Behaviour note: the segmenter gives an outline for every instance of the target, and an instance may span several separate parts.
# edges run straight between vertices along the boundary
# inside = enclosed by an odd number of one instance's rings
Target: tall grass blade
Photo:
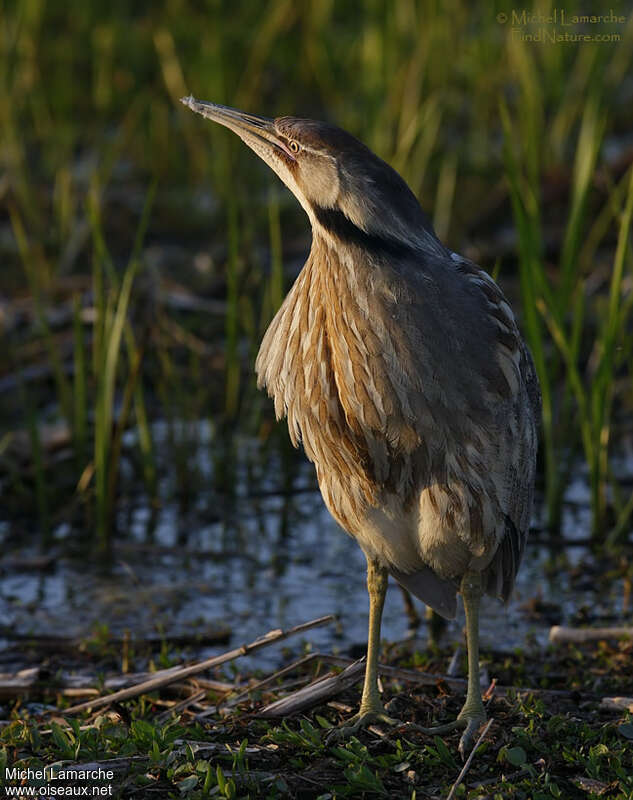
[[[73,432],[75,455],[79,472],[83,471],[86,465],[88,437],[88,407],[87,370],[83,326],[81,315],[81,302],[78,296],[75,296],[73,302],[73,341],[74,363],[73,393],[74,405]]]
[[[138,256],[148,222],[155,185],[147,196],[132,255],[124,273],[119,290],[111,292],[109,298],[105,301],[102,283],[101,261],[111,265],[100,231],[98,220],[98,208],[93,206],[91,211],[96,249],[95,262],[95,284],[99,286],[99,293],[97,310],[99,333],[95,363],[97,369],[95,374],[97,399],[96,405],[94,452],[97,538],[99,549],[105,551],[109,549],[115,500],[116,481],[119,463],[121,438],[127,419],[140,365],[141,351],[133,352],[132,370],[127,383],[117,427],[114,426],[117,379],[122,340],[125,332],[133,282],[139,267]],[[132,340],[129,347],[133,349]]]
[[[19,213],[15,204],[9,202],[9,212],[14,234],[32,295],[37,322],[42,334],[52,368],[57,392],[57,397],[61,412],[68,424],[72,426],[72,394],[70,385],[65,373],[61,355],[54,336],[47,321],[42,304],[42,289],[37,262],[35,258]]]
[[[50,546],[51,537],[48,491],[39,430],[37,414],[26,390],[22,384],[22,393],[27,411],[28,430],[31,449],[31,457],[35,481],[36,499],[40,532],[40,545],[44,551]]]
[[[577,274],[577,262],[581,244],[586,232],[584,228],[585,212],[588,194],[606,122],[605,116],[601,115],[598,100],[592,96],[586,103],[576,150],[573,176],[571,208],[562,249],[560,268],[561,283],[559,294],[559,306],[561,310],[565,309],[573,288],[574,281]]]
[[[229,249],[228,260],[226,270],[227,292],[227,310],[225,324],[226,349],[225,386],[225,412],[228,419],[234,418],[237,413],[239,404],[240,378],[240,362],[238,350],[239,318],[239,303],[238,222],[238,215],[235,200],[229,198],[228,209],[228,227]]]

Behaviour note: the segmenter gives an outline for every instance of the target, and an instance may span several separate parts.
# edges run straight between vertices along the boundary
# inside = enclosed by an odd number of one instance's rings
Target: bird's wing
[[[506,457],[499,462],[505,478],[501,500],[504,517],[503,533],[494,556],[484,571],[484,586],[486,593],[501,598],[505,603],[509,600],[524,551],[529,530],[536,465],[537,441],[537,428],[541,413],[541,398],[538,380],[531,356],[526,346],[521,342],[520,370],[522,377],[522,393],[515,404],[515,430],[519,432],[513,436],[506,449]]]
[[[523,554],[530,524],[537,451],[537,428],[541,412],[541,398],[538,380],[532,357],[519,332],[513,315],[500,289],[485,272],[470,262],[460,259],[458,268],[464,273],[467,280],[481,289],[486,298],[486,311],[495,324],[493,351],[512,388],[511,396],[499,403],[496,436],[489,451],[490,476],[494,482],[498,508],[497,546],[484,570],[484,586],[487,593],[508,601]]]

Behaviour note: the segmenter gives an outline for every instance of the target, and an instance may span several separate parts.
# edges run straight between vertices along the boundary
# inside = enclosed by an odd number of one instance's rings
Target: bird
[[[302,205],[311,223],[312,241],[308,259],[263,336],[255,366],[259,385],[273,398],[277,420],[286,417],[291,440],[314,463],[322,498],[337,523],[358,542],[366,558],[369,620],[366,666],[359,712],[340,729],[343,736],[375,723],[397,724],[386,712],[377,686],[381,620],[389,575],[443,617],[455,618],[458,592],[463,597],[468,653],[468,681],[464,705],[454,722],[422,729],[429,732],[462,731],[458,749],[464,757],[486,717],[479,682],[479,608],[484,593],[508,602],[523,555],[529,528],[535,475],[541,400],[535,367],[507,299],[489,273],[440,242],[426,213],[402,176],[353,135],[330,123],[290,116],[269,118],[189,97],[181,98],[186,107],[231,130],[271,168]]]

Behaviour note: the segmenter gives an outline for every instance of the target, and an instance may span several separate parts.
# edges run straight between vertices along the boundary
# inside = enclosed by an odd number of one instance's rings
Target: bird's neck
[[[413,255],[420,250],[419,243],[413,239],[409,241],[395,237],[383,231],[366,230],[353,222],[340,209],[315,206],[313,210],[314,216],[312,224],[314,239],[322,241],[332,251],[350,250],[359,251],[372,259],[381,259],[385,258],[398,259]]]
[[[366,220],[362,223],[352,220],[340,207],[329,208],[312,204],[310,216],[314,241],[319,240],[332,251],[354,251],[357,257],[378,261],[387,261],[392,263],[399,260],[413,258],[417,261],[423,260],[425,255],[436,256],[446,254],[445,248],[431,230],[423,227],[403,234],[400,226],[387,226],[384,220]]]
[[[366,241],[362,231],[343,225],[334,233],[332,227],[313,226],[313,239],[309,257],[304,268],[306,281],[310,286],[310,303],[315,306],[321,306],[330,332],[346,321],[350,312],[357,326],[364,326],[371,315],[371,309],[375,299],[371,297],[377,290],[380,294],[385,286],[394,282],[398,261],[394,254],[397,243]]]

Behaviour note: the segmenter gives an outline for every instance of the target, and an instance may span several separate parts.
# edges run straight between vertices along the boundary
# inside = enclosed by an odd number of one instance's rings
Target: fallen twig
[[[549,641],[553,643],[583,643],[605,639],[626,638],[633,638],[633,627],[629,626],[594,628],[576,628],[561,626],[553,626],[550,630]]]
[[[108,644],[115,646],[121,646],[125,644],[133,644],[137,646],[151,646],[160,647],[167,641],[173,646],[206,645],[227,644],[231,636],[231,630],[225,626],[202,630],[197,632],[143,636],[139,637],[119,636],[108,636]],[[67,636],[41,635],[17,632],[5,626],[0,626],[0,635],[9,640],[28,644],[28,646],[57,653],[61,651],[83,649],[90,640],[89,636],[79,637]],[[4,562],[0,562],[1,569]]]
[[[23,669],[14,674],[6,673],[0,673],[0,699],[18,696],[26,693],[36,685],[40,675],[40,666]]]
[[[453,678],[444,674],[438,674],[406,669],[379,664],[378,669],[379,674],[389,677],[396,678],[423,685],[435,685],[440,681],[446,683],[450,688],[458,690],[467,687],[467,680],[462,678]],[[317,653],[312,657],[320,659],[327,663],[344,667],[356,663],[354,659],[347,657],[321,653]]]
[[[335,695],[348,688],[358,681],[365,672],[365,659],[363,658],[350,664],[342,673],[335,675],[328,675],[321,678],[296,692],[269,705],[257,712],[257,716],[265,718],[275,718],[289,716],[301,712],[325,702]]]
[[[456,794],[457,789],[464,778],[472,762],[477,749],[483,740],[489,729],[493,721],[492,717],[485,726],[476,743],[471,751],[469,756],[458,776],[449,793],[447,796],[446,800],[453,800]]]
[[[0,561],[0,571],[11,573],[29,571],[47,571],[53,567],[57,558],[56,554],[48,554],[31,557],[13,557],[5,558]],[[2,626],[3,637],[11,638],[11,628]]]
[[[242,699],[248,696],[253,692],[263,688],[269,685],[279,678],[300,667],[305,665],[318,657],[318,654],[309,654],[270,675],[262,680],[245,688],[245,689],[225,703],[222,699],[217,705],[212,707],[197,715],[195,719],[200,720],[205,718],[216,712],[221,705],[224,707],[233,707],[239,703]]]
[[[334,615],[327,615],[289,629],[285,631],[278,629],[273,630],[252,642],[241,646],[225,653],[181,668],[172,669],[157,674],[151,679],[109,695],[102,696],[68,708],[64,713],[68,715],[94,709],[150,692],[174,682],[243,656],[274,643],[285,639],[291,636],[325,624],[334,620]]]
[[[83,688],[79,687],[65,687],[63,686],[56,688],[56,693],[68,698],[78,698],[95,696],[99,696],[99,689],[88,687]]]
[[[621,711],[625,710],[633,713],[633,697],[602,697],[600,703],[600,707],[607,710]]]
[[[263,745],[257,744],[256,745],[250,744],[240,748],[235,747],[232,749],[230,744],[225,742],[210,742],[181,739],[177,739],[173,741],[176,747],[180,748],[179,752],[185,752],[185,748],[190,748],[194,755],[202,757],[208,754],[235,752],[242,750],[242,754],[248,756],[259,755],[263,753],[273,753],[279,751],[279,745],[272,743],[268,743]]]
[[[173,715],[184,710],[193,704],[204,698],[206,695],[206,690],[202,689],[190,695],[181,701],[171,706],[163,712],[156,716],[156,723],[162,723],[168,720]]]
[[[95,688],[98,680],[94,673],[74,674],[62,672],[59,679],[59,683],[55,687],[55,692],[69,697],[94,694],[99,695],[99,691]],[[167,675],[169,670],[164,670],[159,673],[145,672],[126,673],[112,676],[106,679],[102,685],[102,689],[113,691],[126,688],[154,678],[160,675]],[[244,686],[228,682],[197,677],[196,684],[201,688],[217,692],[228,692],[243,688]],[[0,674],[0,693],[2,685],[2,678]],[[178,666],[170,669],[179,670]]]

